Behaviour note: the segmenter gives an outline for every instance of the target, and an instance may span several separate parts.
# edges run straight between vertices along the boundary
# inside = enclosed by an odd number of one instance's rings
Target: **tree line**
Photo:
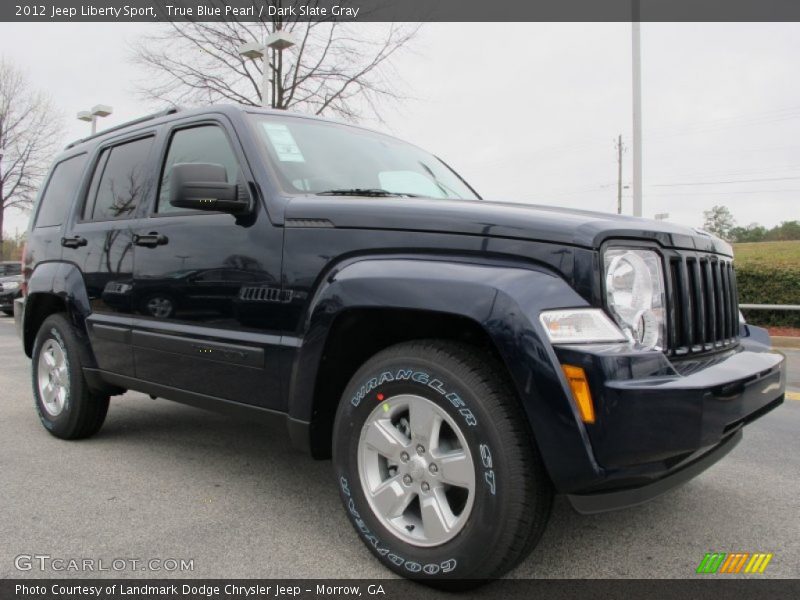
[[[738,226],[730,210],[726,206],[716,205],[709,210],[704,211],[704,222],[703,229],[727,241],[734,243],[779,241],[800,240],[800,220],[784,221],[770,229],[755,222],[745,226]]]

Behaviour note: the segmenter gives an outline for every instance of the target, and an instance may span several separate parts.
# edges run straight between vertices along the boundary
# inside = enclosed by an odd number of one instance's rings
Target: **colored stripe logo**
[[[727,553],[714,552],[716,553],[706,553],[696,570],[697,574],[715,574],[764,573],[767,566],[773,557],[773,553],[747,553],[743,552]]]

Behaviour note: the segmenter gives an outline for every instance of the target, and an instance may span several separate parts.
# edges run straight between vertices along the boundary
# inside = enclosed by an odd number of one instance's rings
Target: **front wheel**
[[[466,345],[432,341],[403,343],[381,352],[365,363],[349,383],[340,402],[334,426],[333,458],[342,500],[354,526],[371,551],[389,568],[404,576],[433,583],[455,580],[483,581],[503,575],[525,557],[542,535],[552,504],[552,489],[515,394],[493,358]]]

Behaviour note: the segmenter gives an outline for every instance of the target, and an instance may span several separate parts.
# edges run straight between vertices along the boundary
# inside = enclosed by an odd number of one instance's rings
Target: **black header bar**
[[[335,20],[345,22],[618,22],[789,22],[800,21],[800,1],[796,0],[122,0],[3,0],[0,4],[0,22],[116,22],[223,21],[228,20],[251,21],[312,21]]]

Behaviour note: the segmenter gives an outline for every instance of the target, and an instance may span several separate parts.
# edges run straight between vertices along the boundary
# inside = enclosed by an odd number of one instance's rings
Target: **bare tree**
[[[10,208],[29,209],[32,205],[37,187],[45,173],[61,138],[62,128],[61,118],[46,95],[32,90],[22,72],[0,56],[0,261],[2,257],[2,236],[5,211]]]
[[[397,89],[398,78],[392,67],[392,58],[411,41],[419,30],[419,25],[390,23],[350,24],[331,19],[314,22],[301,22],[295,17],[274,17],[260,22],[205,22],[171,23],[155,34],[146,36],[133,46],[133,61],[147,70],[148,79],[139,85],[143,98],[172,105],[229,102],[248,105],[261,105],[262,59],[247,59],[238,53],[238,47],[245,42],[263,42],[267,35],[278,30],[289,32],[297,44],[285,52],[271,51],[269,57],[270,82],[269,105],[274,108],[299,110],[307,113],[336,115],[349,121],[364,116],[380,119],[380,102],[404,97]],[[268,0],[268,4],[279,6],[316,6],[317,2],[294,0]]]

